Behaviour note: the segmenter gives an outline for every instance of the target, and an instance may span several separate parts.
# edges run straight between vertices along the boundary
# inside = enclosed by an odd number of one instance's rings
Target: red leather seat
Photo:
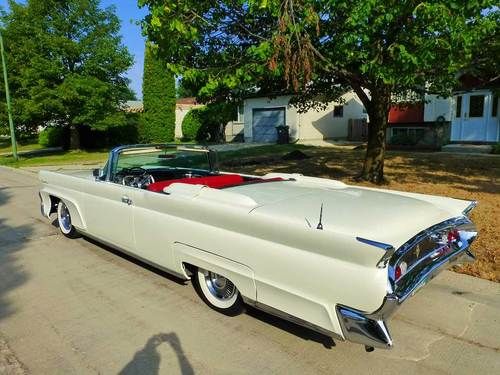
[[[147,188],[147,190],[157,192],[163,192],[163,189],[174,183],[178,183],[195,184],[208,186],[212,188],[220,188],[228,186],[241,184],[245,181],[242,176],[235,174],[228,174],[226,175],[210,176],[202,177],[186,178],[170,180],[156,182],[151,184]]]

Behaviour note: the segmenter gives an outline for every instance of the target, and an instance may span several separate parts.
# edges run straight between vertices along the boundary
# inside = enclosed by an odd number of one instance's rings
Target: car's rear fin
[[[385,252],[378,262],[376,263],[377,268],[385,268],[390,259],[393,255],[395,251],[395,249],[392,245],[376,241],[363,238],[359,237],[356,237],[357,241],[372,246],[379,248],[385,251]]]

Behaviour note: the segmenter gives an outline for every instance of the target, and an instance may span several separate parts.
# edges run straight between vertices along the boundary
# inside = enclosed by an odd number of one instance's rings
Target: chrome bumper
[[[389,349],[393,346],[393,342],[387,326],[387,320],[406,299],[412,296],[423,286],[436,276],[441,271],[449,266],[456,264],[460,264],[474,261],[474,255],[469,251],[470,241],[462,247],[442,258],[431,266],[423,270],[413,278],[411,285],[407,285],[401,290],[394,291],[391,289],[384,299],[382,306],[376,311],[372,313],[367,313],[342,305],[337,305],[337,314],[345,339],[349,341],[362,344],[369,347]]]

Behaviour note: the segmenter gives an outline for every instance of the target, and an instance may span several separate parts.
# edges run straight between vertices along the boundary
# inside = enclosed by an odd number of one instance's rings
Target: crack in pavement
[[[463,342],[482,348],[488,349],[498,353],[500,353],[500,347],[494,347],[487,345],[485,345],[479,342],[469,339],[463,337],[470,324],[472,320],[472,315],[469,322],[463,332],[459,335],[455,335],[448,332],[438,327],[434,327],[429,325],[421,324],[412,320],[399,316],[397,319],[401,321],[414,326],[418,328],[424,329],[432,332],[441,334],[445,336],[450,337],[459,341]],[[471,316],[474,309],[473,308],[469,312]],[[475,303],[474,307],[480,304],[479,303]]]

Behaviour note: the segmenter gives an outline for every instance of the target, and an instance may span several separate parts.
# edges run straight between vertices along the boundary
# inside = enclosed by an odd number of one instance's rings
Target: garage
[[[252,111],[252,128],[253,142],[264,143],[277,142],[277,134],[276,127],[286,125],[285,116],[285,107],[278,107],[276,108],[254,108]]]

